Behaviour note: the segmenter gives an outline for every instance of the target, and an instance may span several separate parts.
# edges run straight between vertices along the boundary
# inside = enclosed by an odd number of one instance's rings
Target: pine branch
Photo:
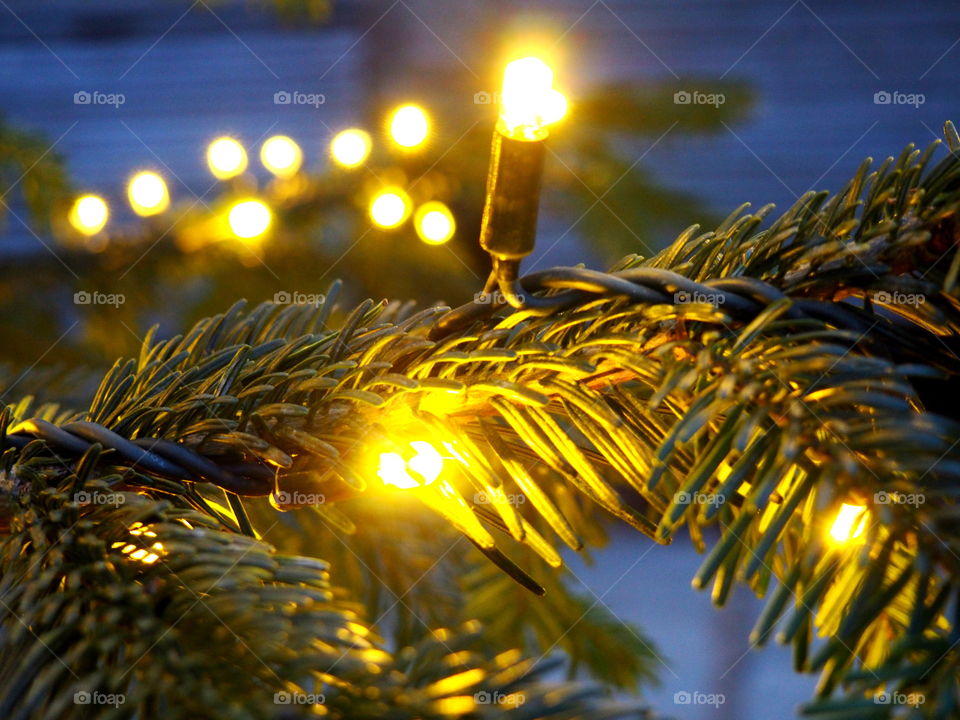
[[[951,155],[928,169],[934,151],[908,151],[871,174],[865,165],[838,195],[810,194],[762,230],[769,207],[751,216],[741,208],[709,234],[690,228],[668,249],[648,261],[629,257],[609,275],[567,268],[532,275],[523,287],[553,306],[543,317],[480,301],[448,314],[438,307],[410,316],[396,306],[363,303],[336,329],[326,328],[332,303],[316,308],[260,306],[245,315],[239,306],[168,342],[147,341],[139,360],[117,364],[103,382],[82,424],[39,425],[18,417],[6,436],[8,473],[24,465],[74,465],[75,439],[109,444],[97,472],[116,474],[125,487],[170,496],[240,531],[237,513],[213,509],[199,491],[208,480],[241,495],[269,494],[280,510],[301,504],[296,497],[322,496],[330,518],[341,512],[333,505],[362,493],[379,493],[377,460],[383,452],[408,453],[408,442],[427,439],[447,452],[441,476],[411,491],[517,578],[535,584],[500,551],[504,535],[529,546],[551,567],[562,564],[550,536],[579,549],[571,490],[662,543],[684,526],[701,548],[707,526],[722,530],[694,581],[722,605],[736,579],[771,597],[754,635],[762,643],[792,605],[778,635],[795,646],[798,668],[823,671],[820,694],[828,698],[843,683],[850,703],[877,710],[868,694],[884,686],[924,693],[938,717],[956,712],[956,625],[943,617],[944,604],[959,590],[953,502],[959,469],[955,420],[926,411],[953,386],[957,371],[956,216],[960,200],[960,140],[948,124]],[[840,502],[869,505],[870,521],[859,549],[831,546],[824,538]],[[879,492],[923,495],[924,504],[870,502]],[[166,478],[162,459],[181,465]],[[823,644],[811,642],[814,627],[827,635]],[[925,300],[904,305],[901,294]],[[521,509],[510,496],[527,498]]]

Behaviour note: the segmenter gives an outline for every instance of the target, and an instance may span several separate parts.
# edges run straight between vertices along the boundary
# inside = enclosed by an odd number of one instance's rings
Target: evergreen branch
[[[567,268],[535,274],[522,287],[542,300],[543,316],[479,302],[439,318],[440,308],[407,317],[394,306],[364,302],[335,330],[326,328],[331,303],[315,308],[259,306],[244,316],[240,308],[201,322],[185,336],[146,345],[138,360],[115,365],[80,424],[61,424],[59,432],[113,444],[97,467],[144,491],[185,497],[197,477],[164,478],[161,470],[140,471],[124,440],[172,458],[172,442],[248,483],[239,494],[269,493],[280,510],[296,507],[298,494],[336,502],[372,490],[383,453],[408,454],[409,443],[427,439],[446,453],[442,472],[410,491],[519,579],[527,576],[500,551],[494,530],[526,544],[554,568],[562,564],[549,534],[576,549],[581,545],[566,497],[570,488],[662,543],[684,526],[702,549],[704,528],[718,524],[721,532],[693,582],[723,604],[735,579],[772,596],[754,634],[763,643],[792,604],[778,637],[795,645],[798,668],[822,670],[821,697],[846,683],[852,714],[879,707],[865,694],[887,686],[931,698],[930,711],[946,718],[957,709],[955,625],[943,617],[944,603],[959,591],[953,499],[960,469],[954,420],[934,413],[957,371],[956,216],[960,200],[960,141],[948,124],[952,154],[928,170],[934,149],[907,152],[868,175],[866,163],[840,194],[810,194],[761,231],[768,207],[753,216],[738,210],[711,233],[688,229],[671,247],[648,261],[629,257],[608,275]],[[7,470],[73,462],[69,445],[21,423],[7,433]],[[868,506],[870,521],[858,550],[826,543],[828,524],[845,500]],[[871,502],[877,493],[921,495],[923,504]],[[924,299],[910,306],[897,299],[902,294]],[[814,627],[828,639],[814,647]],[[519,509],[509,496],[530,500]]]

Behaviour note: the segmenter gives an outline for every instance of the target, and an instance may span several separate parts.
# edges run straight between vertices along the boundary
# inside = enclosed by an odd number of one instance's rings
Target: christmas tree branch
[[[688,229],[671,247],[649,260],[630,257],[607,275],[568,267],[521,279],[520,289],[539,298],[537,314],[510,310],[493,296],[447,314],[436,307],[411,316],[406,308],[367,301],[330,330],[331,299],[314,308],[261,305],[245,315],[238,306],[165,343],[148,340],[139,359],[118,363],[105,379],[88,412],[78,418],[10,417],[4,467],[16,477],[22,464],[74,468],[77,454],[107,447],[97,471],[115,473],[124,487],[172,497],[240,532],[245,526],[244,512],[213,507],[200,490],[208,481],[238,495],[269,495],[279,509],[315,504],[336,524],[339,502],[361,494],[392,493],[383,457],[399,459],[401,484],[524,584],[537,584],[501,551],[504,535],[528,546],[553,568],[562,563],[550,535],[577,550],[582,544],[570,491],[663,543],[684,526],[704,550],[709,526],[721,529],[693,584],[713,584],[714,601],[722,605],[736,579],[771,597],[754,633],[760,644],[779,626],[781,639],[795,644],[798,668],[823,670],[820,692],[825,698],[845,682],[853,713],[866,692],[889,685],[937,699],[938,712],[956,709],[956,625],[942,615],[946,601],[960,592],[953,504],[958,472],[955,421],[937,413],[957,371],[956,215],[960,202],[960,140],[948,124],[949,156],[930,169],[933,151],[908,150],[869,175],[866,163],[842,192],[808,195],[762,230],[768,207],[753,215],[738,210],[711,233]],[[861,543],[830,544],[826,533],[842,502],[868,507]],[[409,447],[427,441],[441,451],[444,465],[434,475],[414,466]],[[880,495],[924,498],[922,503],[876,500]],[[814,628],[827,638],[814,645]]]

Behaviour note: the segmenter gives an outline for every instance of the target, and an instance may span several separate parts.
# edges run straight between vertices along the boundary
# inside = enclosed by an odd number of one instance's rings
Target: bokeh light
[[[362,164],[368,157],[372,148],[372,141],[370,135],[361,129],[352,128],[340,132],[331,140],[330,151],[331,155],[335,162],[345,168],[353,168]]]
[[[238,141],[230,137],[222,137],[212,141],[207,150],[207,162],[212,175],[221,180],[226,180],[241,174],[246,170],[248,162],[246,151]]]
[[[265,168],[278,177],[284,178],[294,176],[300,169],[303,162],[303,153],[300,147],[292,138],[282,135],[277,135],[269,138],[261,145],[260,158]]]
[[[143,171],[134,175],[128,185],[127,192],[129,203],[136,214],[145,217],[155,215],[163,212],[169,207],[170,201],[169,192],[166,183],[162,177],[153,171]]]
[[[845,544],[860,537],[865,529],[867,515],[866,506],[843,503],[830,529],[830,535],[834,542],[841,544]]]
[[[423,242],[433,245],[438,245],[449,241],[454,234],[456,227],[455,220],[451,211],[444,203],[437,201],[431,201],[420,206],[415,213],[415,226],[418,235]]]
[[[396,109],[391,116],[389,126],[391,137],[396,144],[404,148],[412,149],[422,144],[427,138],[429,131],[429,120],[425,111],[419,106],[412,104],[406,104]]]
[[[266,204],[258,200],[245,200],[238,202],[231,206],[228,215],[228,220],[232,233],[242,239],[253,239],[262,236],[269,228],[272,222],[272,213]]]
[[[68,215],[68,220],[73,228],[84,235],[91,236],[101,231],[105,226],[109,218],[109,212],[107,204],[101,197],[91,194],[86,194],[77,198]]]
[[[389,188],[381,191],[372,198],[369,209],[369,215],[374,224],[385,229],[391,229],[400,226],[409,216],[411,209],[411,202],[409,196],[402,190],[398,188]]]

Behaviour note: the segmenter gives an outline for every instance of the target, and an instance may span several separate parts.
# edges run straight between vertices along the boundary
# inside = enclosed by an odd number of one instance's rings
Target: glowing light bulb
[[[269,138],[261,145],[260,158],[265,168],[278,177],[284,178],[294,176],[300,169],[303,162],[303,153],[299,145],[290,137],[282,135],[277,135]]]
[[[431,201],[419,207],[415,215],[415,224],[418,235],[424,243],[438,245],[447,242],[454,234],[456,227],[455,221],[452,213],[446,205],[438,201]]]
[[[443,458],[430,442],[422,441],[412,441],[409,445],[416,450],[417,454],[407,462],[409,468],[419,474],[424,480],[424,484],[430,484],[437,478],[442,470],[443,464]]]
[[[417,453],[407,461],[401,454],[393,452],[382,453],[379,458],[379,466],[377,474],[386,485],[390,485],[403,489],[411,489],[431,484],[437,479],[443,468],[443,457],[430,442],[422,441],[413,441],[408,444]],[[423,480],[417,480],[411,472],[419,476]]]
[[[501,110],[498,126],[499,131],[512,139],[530,141],[543,140],[548,134],[547,126],[560,120],[567,112],[567,101],[563,94],[552,88],[553,72],[547,64],[534,56],[511,61],[505,68],[501,99]]]
[[[375,195],[370,203],[369,212],[370,217],[374,224],[385,229],[390,229],[398,227],[409,217],[411,206],[410,198],[403,190],[396,188],[391,188],[382,191]]]
[[[381,453],[379,469],[377,474],[386,485],[391,485],[403,489],[411,489],[419,486],[419,483],[407,472],[406,462],[399,453]]]
[[[246,169],[248,162],[246,151],[238,141],[229,137],[222,137],[212,141],[207,150],[207,162],[212,175],[221,180],[226,180],[241,174]]]
[[[241,239],[254,239],[264,234],[270,227],[272,220],[272,214],[268,206],[259,200],[246,200],[235,203],[230,209],[228,215],[228,221],[232,232]]]
[[[365,131],[353,128],[345,130],[337,134],[331,142],[330,153],[336,163],[347,168],[353,168],[362,164],[370,154],[372,147],[372,141],[370,135]]]
[[[156,173],[149,171],[144,171],[136,174],[130,181],[127,189],[128,199],[132,208],[136,214],[145,217],[155,215],[163,212],[169,207],[170,201],[167,185],[163,178]]]
[[[865,529],[867,510],[865,506],[843,503],[830,529],[830,536],[837,543],[842,544],[847,543],[862,536]]]
[[[91,194],[87,194],[77,198],[68,215],[68,219],[73,228],[84,235],[91,236],[101,231],[105,226],[109,217],[109,212],[107,204],[101,197]]]
[[[429,132],[429,120],[425,111],[417,105],[407,104],[396,109],[391,117],[389,125],[391,137],[396,144],[405,148],[415,148],[424,142]]]

